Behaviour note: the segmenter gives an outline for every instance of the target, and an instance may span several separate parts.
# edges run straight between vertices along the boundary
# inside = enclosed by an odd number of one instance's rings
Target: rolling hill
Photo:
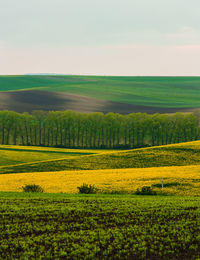
[[[181,195],[198,196],[200,185],[200,141],[183,143],[131,150],[117,151],[64,149],[40,147],[6,146],[0,146],[0,153],[1,157],[0,164],[0,191],[22,191],[22,186],[26,184],[36,183],[44,188],[46,192],[55,192],[78,193],[77,187],[84,183],[93,184],[100,189],[100,192],[107,193],[133,193],[138,188],[145,186],[151,186],[159,193],[163,193],[174,195]],[[162,178],[164,181],[164,190],[161,189]]]
[[[23,163],[35,162],[49,160],[53,159],[70,158],[76,156],[85,155],[89,155],[99,153],[106,152],[106,150],[95,150],[89,149],[91,150],[83,149],[72,149],[58,148],[54,148],[30,146],[5,145],[0,145],[0,166],[15,165]]]
[[[160,146],[154,147],[120,151],[109,151],[97,154],[76,156],[67,158],[57,159],[51,159],[40,161],[35,161],[7,166],[0,166],[0,173],[3,174],[7,173],[40,172],[58,171],[67,170],[86,170],[109,169],[137,168],[161,167],[168,166],[179,166],[196,165],[200,165],[200,141],[196,141],[192,142],[188,142],[184,143]]]
[[[0,76],[0,109],[13,110],[19,112],[29,112],[40,109],[47,110],[72,110],[80,112],[117,112],[123,114],[127,114],[132,112],[163,113],[171,113],[179,111],[187,112],[200,107],[200,77],[126,77],[84,76],[40,75],[27,75],[25,76]]]

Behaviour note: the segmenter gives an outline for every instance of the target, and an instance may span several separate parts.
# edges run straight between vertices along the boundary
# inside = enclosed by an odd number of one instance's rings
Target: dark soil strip
[[[113,112],[123,114],[127,114],[135,112],[139,112],[151,114],[158,113],[164,113],[187,112],[191,112],[195,109],[191,108],[164,108],[127,104],[116,102],[106,101],[74,94],[71,94],[59,92],[44,91],[34,90],[28,91],[4,92],[0,92],[0,110],[10,110],[18,112],[31,112],[35,110],[58,111],[71,110],[78,112],[87,112],[85,113],[94,112],[104,112],[102,113]]]

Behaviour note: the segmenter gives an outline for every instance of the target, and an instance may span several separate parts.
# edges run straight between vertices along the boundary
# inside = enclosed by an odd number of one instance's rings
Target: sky
[[[84,75],[96,75],[159,76],[200,76],[200,0],[194,0],[77,0],[0,0],[0,74],[52,73]]]

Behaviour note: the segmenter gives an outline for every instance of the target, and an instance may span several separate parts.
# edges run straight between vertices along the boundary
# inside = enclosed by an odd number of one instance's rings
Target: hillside
[[[26,163],[42,161],[65,158],[72,158],[75,156],[88,155],[102,153],[108,152],[105,150],[95,150],[89,149],[91,150],[83,149],[73,149],[57,148],[53,148],[33,146],[28,146],[8,145],[0,145],[0,166],[15,165],[21,164],[22,163]]]
[[[162,193],[161,183],[163,177],[164,183],[163,193],[165,193],[174,195],[199,196],[200,182],[200,165],[194,166],[178,166],[153,168],[137,169],[116,169],[104,170],[76,171],[44,172],[30,173],[12,174],[0,175],[0,191],[7,191],[18,192],[22,191],[22,187],[26,184],[36,183],[44,188],[45,192],[52,193],[64,192],[67,193],[77,193],[78,191],[77,187],[85,183],[94,185],[101,190],[99,192],[118,193],[134,193],[137,188],[141,188],[143,186],[152,186],[158,193]]]
[[[188,142],[184,143],[160,146],[147,148],[143,148],[123,151],[112,151],[103,153],[81,156],[72,157],[67,159],[55,159],[38,162],[25,163],[11,166],[2,166],[0,169],[1,174],[2,173],[39,172],[55,171],[68,170],[85,170],[108,169],[133,168],[145,168],[154,167],[175,166],[200,165],[200,141],[196,141],[192,142]]]
[[[40,109],[47,110],[70,110],[86,112],[93,112],[97,111],[106,113],[111,112],[126,114],[133,112],[162,113],[170,113],[180,111],[191,111],[196,108],[200,108],[200,77],[115,77],[93,76],[61,76],[40,75],[36,76],[0,76],[0,109],[13,110],[19,112],[29,112]]]

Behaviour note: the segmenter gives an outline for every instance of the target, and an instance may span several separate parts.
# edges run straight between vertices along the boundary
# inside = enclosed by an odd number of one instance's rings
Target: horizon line
[[[200,75],[115,75],[109,74],[111,75],[101,74],[80,74],[62,73],[28,73],[10,74],[1,74],[0,72],[0,76],[91,76],[108,77],[200,77]]]

